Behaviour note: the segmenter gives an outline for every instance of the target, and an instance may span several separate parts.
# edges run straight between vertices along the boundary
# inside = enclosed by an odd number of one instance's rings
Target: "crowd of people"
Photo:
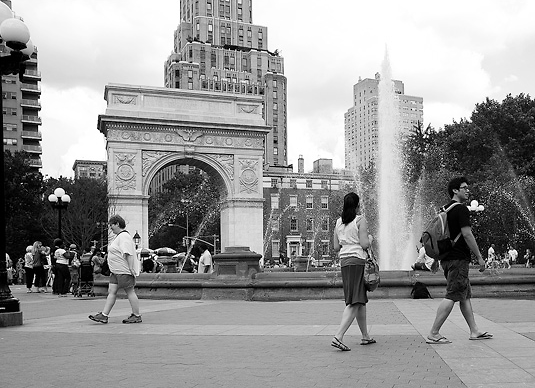
[[[94,246],[82,254],[78,250],[76,244],[65,245],[62,239],[55,239],[52,247],[45,246],[41,241],[36,241],[31,245],[27,246],[25,254],[14,263],[6,253],[8,284],[26,284],[27,293],[46,293],[50,292],[61,297],[65,297],[70,293],[75,294],[78,286],[80,266],[83,260],[89,260],[97,274],[104,259],[103,253]]]

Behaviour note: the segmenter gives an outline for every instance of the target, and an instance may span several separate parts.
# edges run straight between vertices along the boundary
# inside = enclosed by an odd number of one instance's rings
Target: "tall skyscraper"
[[[174,35],[174,50],[165,63],[165,87],[234,94],[249,94],[263,96],[264,102],[264,117],[267,125],[273,128],[267,137],[264,161],[264,169],[287,164],[287,83],[284,74],[284,61],[277,51],[272,52],[268,50],[268,31],[267,27],[252,24],[252,0],[180,0],[181,21]]]
[[[41,159],[42,149],[41,144],[42,136],[39,130],[41,123],[41,119],[38,114],[41,108],[39,99],[41,94],[39,82],[41,81],[41,75],[37,68],[37,48],[35,48],[31,58],[25,62],[26,69],[21,80],[18,75],[2,75],[3,123],[3,143],[4,150],[9,150],[13,153],[22,150],[27,151],[30,155],[30,165],[37,169],[42,168],[42,163]],[[2,43],[0,49],[3,55],[7,55],[9,49]],[[2,1],[11,8],[11,1],[7,0]]]
[[[367,78],[363,80],[359,77],[359,82],[353,86],[353,106],[344,114],[345,161],[345,168],[353,171],[360,167],[367,167],[375,160],[378,148],[379,125],[378,118],[378,102],[379,94],[378,89],[380,76],[377,72],[374,79]],[[402,134],[407,134],[419,121],[423,123],[423,98],[405,94],[403,81],[393,80],[399,111],[399,127]]]

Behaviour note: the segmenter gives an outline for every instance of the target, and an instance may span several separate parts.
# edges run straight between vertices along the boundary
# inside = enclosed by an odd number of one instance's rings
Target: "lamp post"
[[[181,202],[184,206],[186,213],[186,237],[189,237],[189,211],[188,206],[193,202],[189,199],[180,199]]]
[[[136,248],[137,251],[139,245],[141,241],[141,239],[140,234],[139,236],[137,229],[136,232],[133,237],[133,238]]]
[[[96,224],[99,229],[100,239],[100,249],[104,248],[103,247],[103,239],[104,231],[106,230],[108,225],[107,222],[97,222]]]
[[[33,52],[34,48],[30,40],[30,33],[26,25],[20,20],[15,18],[11,9],[4,3],[0,1],[0,44],[4,44],[12,50],[8,55],[0,55],[0,78],[4,75],[14,74],[18,74],[21,79],[25,70],[25,66],[24,62],[29,59]],[[0,254],[0,327],[7,326],[22,325],[22,314],[19,300],[13,297],[7,282],[6,238],[5,233],[6,225],[4,215],[1,222],[2,228],[0,233],[1,237],[1,249],[5,252]],[[4,166],[5,162],[4,157],[3,116],[3,100],[2,83],[0,79],[0,108],[2,112],[1,124],[2,128],[2,150],[1,155],[2,163],[2,167],[0,171],[1,180],[4,185]],[[6,213],[5,191],[1,189],[0,198],[3,214]]]
[[[58,238],[62,240],[61,217],[61,211],[67,208],[71,200],[70,196],[65,193],[64,189],[60,188],[55,188],[54,193],[49,195],[48,199],[51,205],[54,209],[58,210]]]

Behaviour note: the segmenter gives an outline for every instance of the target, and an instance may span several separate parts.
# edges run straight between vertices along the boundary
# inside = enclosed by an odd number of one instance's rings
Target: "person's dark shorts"
[[[109,283],[112,284],[117,284],[119,289],[125,289],[134,287],[136,283],[135,281],[135,277],[133,275],[123,274],[117,274],[111,273],[110,276]]]
[[[471,288],[468,275],[469,275],[469,262],[465,260],[444,260],[440,262],[447,282],[445,299],[451,300],[455,302],[472,298],[471,297]]]

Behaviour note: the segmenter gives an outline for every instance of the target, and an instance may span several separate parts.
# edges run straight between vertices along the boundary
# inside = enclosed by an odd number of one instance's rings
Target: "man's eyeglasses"
[[[459,189],[463,189],[464,190],[469,191],[469,187],[467,186],[460,186]]]

